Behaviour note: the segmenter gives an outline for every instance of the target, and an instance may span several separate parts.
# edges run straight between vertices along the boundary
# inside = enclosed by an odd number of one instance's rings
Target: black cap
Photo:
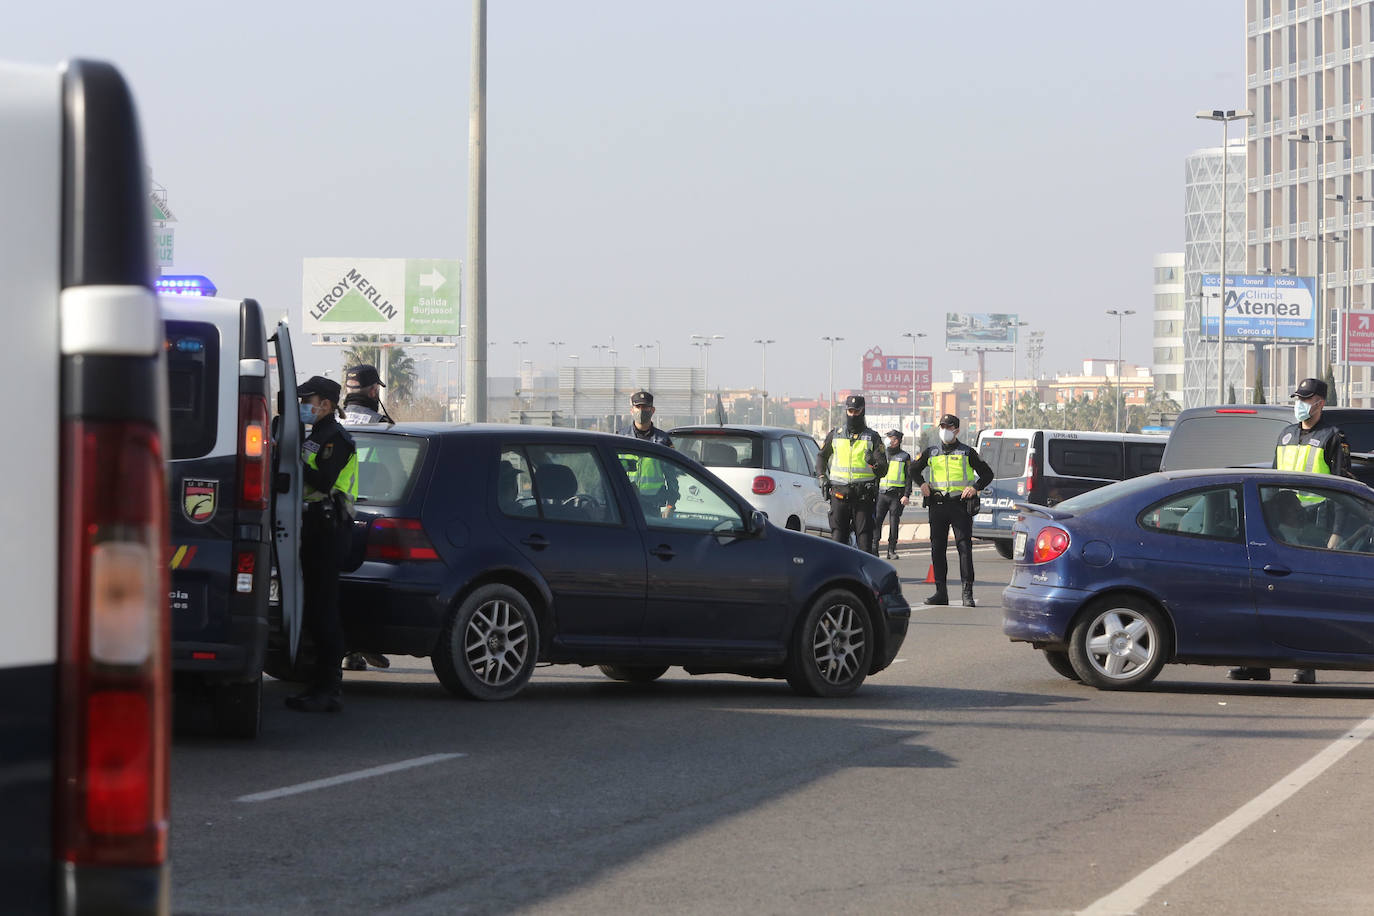
[[[885,437],[896,437],[899,441],[903,438],[903,434],[900,431],[895,429],[892,429],[885,433]]]
[[[632,406],[645,406],[652,407],[654,403],[653,395],[647,391],[641,390],[633,393],[630,400]]]
[[[956,416],[951,414],[946,414],[940,418],[938,425],[940,427],[960,428],[960,419]]]
[[[1306,398],[1314,395],[1325,399],[1328,393],[1328,389],[1327,385],[1323,380],[1315,378],[1308,378],[1301,381],[1291,396],[1293,397]]]
[[[311,377],[297,387],[296,396],[299,398],[311,395],[317,395],[338,405],[340,390],[340,384],[330,379],[318,375]]]
[[[346,382],[355,384],[360,388],[367,388],[375,385],[386,386],[381,380],[377,369],[369,364],[360,364],[348,368],[345,373]]]
[[[865,400],[863,395],[849,395],[845,401],[845,409],[856,409],[863,410],[865,407]]]

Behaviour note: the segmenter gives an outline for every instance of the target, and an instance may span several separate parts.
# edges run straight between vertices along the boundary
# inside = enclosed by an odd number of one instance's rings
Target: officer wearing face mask
[[[873,552],[875,556],[883,533],[884,522],[890,515],[890,528],[888,537],[886,558],[890,560],[897,559],[896,545],[898,540],[900,519],[904,508],[909,502],[913,484],[910,472],[911,456],[902,449],[903,433],[893,428],[885,434],[888,469],[881,483],[877,506]]]
[[[665,516],[673,512],[678,499],[676,476],[668,473],[661,462],[649,457],[640,458],[633,455],[624,455],[621,459],[632,484],[636,487],[642,507],[647,514]],[[619,429],[618,434],[652,442],[672,448],[673,444],[667,433],[652,422],[655,411],[653,394],[640,389],[631,395],[631,426]]]
[[[922,480],[920,487],[928,512],[935,593],[923,601],[927,605],[947,605],[947,543],[949,531],[953,528],[959,563],[964,607],[975,607],[972,588],[974,581],[971,529],[978,493],[992,482],[995,474],[973,447],[958,441],[959,417],[945,414],[939,421],[940,445],[926,448],[912,465],[911,477]]]
[[[1341,430],[1322,416],[1328,390],[1326,383],[1321,379],[1309,378],[1301,381],[1293,393],[1295,422],[1282,430],[1278,436],[1273,467],[1282,470],[1350,476],[1349,447]],[[1270,668],[1238,667],[1230,670],[1227,677],[1238,680],[1270,680]],[[1340,543],[1340,518],[1325,518],[1330,530],[1327,548],[1334,548]],[[1295,684],[1315,684],[1315,671],[1311,669],[1298,669],[1292,679]]]
[[[874,554],[874,517],[880,480],[887,474],[889,462],[885,447],[878,433],[867,426],[864,396],[850,394],[845,402],[846,421],[844,426],[832,429],[827,433],[818,456],[821,486],[830,503],[830,521],[833,540],[847,544],[852,532],[858,549]]]
[[[351,527],[354,502],[357,497],[358,465],[354,441],[338,422],[340,385],[329,378],[314,376],[297,387],[301,422],[311,428],[302,446],[303,511],[300,552],[303,586],[303,622],[315,645],[315,667],[309,688],[303,693],[286,698],[287,707],[302,712],[335,712],[341,710],[341,660],[344,650],[338,603],[338,581],[340,564]]]

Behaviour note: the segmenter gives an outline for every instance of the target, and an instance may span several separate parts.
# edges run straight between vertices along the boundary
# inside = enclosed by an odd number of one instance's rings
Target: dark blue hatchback
[[[728,673],[787,680],[799,693],[842,697],[892,662],[905,636],[910,612],[893,566],[847,546],[775,527],[710,472],[681,453],[631,438],[562,429],[512,426],[401,425],[353,430],[359,454],[359,515],[355,530],[355,568],[341,579],[341,609],[349,650],[429,657],[442,684],[458,696],[500,700],[521,691],[538,661],[597,665],[613,680],[649,682],[676,665],[692,673]]]
[[[1149,683],[1167,663],[1374,670],[1374,493],[1357,481],[1322,475],[1239,469],[1161,472],[1116,484],[1070,499],[1053,508],[1028,505],[1014,528],[1014,572],[1003,596],[1005,635],[1040,649],[1055,672],[1103,689],[1128,689]]]

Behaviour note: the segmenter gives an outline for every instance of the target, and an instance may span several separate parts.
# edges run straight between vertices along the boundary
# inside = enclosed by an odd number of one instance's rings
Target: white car
[[[764,426],[721,425],[680,426],[669,431],[675,448],[707,467],[778,526],[828,536],[830,530],[827,504],[815,473],[819,445],[808,435],[796,429]]]

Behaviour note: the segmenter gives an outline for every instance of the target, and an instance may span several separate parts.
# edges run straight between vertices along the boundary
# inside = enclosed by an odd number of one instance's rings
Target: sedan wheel
[[[1131,596],[1120,596],[1097,603],[1084,614],[1075,626],[1071,635],[1069,655],[1073,668],[1084,683],[1102,689],[1129,689],[1143,686],[1155,678],[1171,655],[1169,631],[1161,613],[1145,600]]]
[[[1066,650],[1044,649],[1042,653],[1045,659],[1054,671],[1064,677],[1079,682],[1080,677],[1074,668]]]
[[[506,585],[493,584],[481,587],[470,594],[450,616],[441,634],[432,661],[435,673],[445,688],[455,695],[481,700],[502,700],[516,695],[529,680],[538,657],[539,637],[537,620],[528,602],[520,592]]]
[[[871,619],[863,602],[848,590],[836,589],[823,594],[813,603],[795,631],[786,666],[786,679],[795,692],[808,696],[839,697],[852,693],[862,684],[872,663],[874,638]]]

